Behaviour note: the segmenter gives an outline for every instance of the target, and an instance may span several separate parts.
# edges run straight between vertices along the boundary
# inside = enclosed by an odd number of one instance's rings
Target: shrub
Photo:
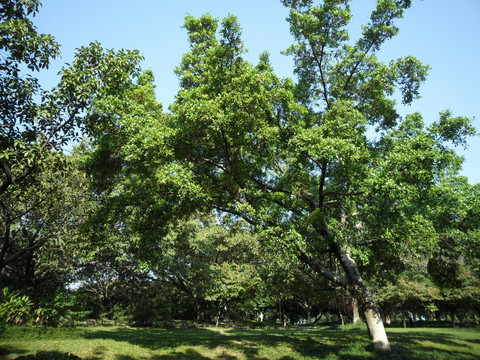
[[[25,323],[31,319],[31,310],[33,303],[28,296],[22,295],[17,291],[10,291],[8,287],[5,287],[2,291],[2,295],[3,301],[0,305],[0,316],[7,324],[16,325]]]

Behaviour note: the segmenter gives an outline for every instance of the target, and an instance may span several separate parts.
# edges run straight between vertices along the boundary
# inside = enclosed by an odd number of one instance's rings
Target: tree
[[[391,320],[392,315],[395,310],[400,310],[404,325],[406,328],[406,320],[408,311],[414,312],[423,311],[428,304],[435,303],[440,299],[440,293],[438,288],[434,285],[432,281],[419,272],[408,271],[399,275],[395,282],[387,285],[379,290],[379,296],[382,300],[385,317]]]
[[[17,205],[16,200],[28,187],[30,178],[35,177],[35,173],[43,163],[43,157],[51,158],[50,149],[46,149],[45,142],[51,143],[57,140],[55,136],[42,138],[41,130],[47,125],[42,122],[35,121],[39,110],[33,98],[42,93],[36,79],[30,75],[23,77],[21,73],[21,67],[25,66],[29,71],[36,71],[48,67],[50,59],[58,55],[58,45],[51,36],[38,33],[28,16],[36,14],[40,2],[33,0],[24,2],[10,1],[3,2],[0,11],[0,31],[1,35],[0,46],[2,53],[0,63],[1,111],[2,123],[0,129],[0,167],[1,171],[0,186],[0,201],[1,211],[0,226],[1,238],[0,261],[0,289],[1,287],[1,273],[8,264],[31,249],[32,244],[26,247],[21,247],[13,253],[8,253],[16,239],[16,235],[23,231],[22,227],[15,224],[28,211],[29,205],[24,206],[19,212],[15,210]]]
[[[12,226],[14,233],[10,238],[11,242],[6,252],[7,260],[3,275],[5,283],[10,287],[22,288],[34,299],[33,292],[37,293],[37,297],[44,293],[55,292],[56,287],[61,287],[68,282],[73,270],[74,258],[82,241],[77,229],[85,220],[92,203],[85,174],[76,167],[78,161],[75,156],[69,156],[58,153],[52,153],[52,157],[56,157],[56,167],[50,166],[47,171],[43,171],[30,179],[29,187],[24,187],[22,191],[10,195],[15,195],[13,200],[4,196],[3,201],[23,217],[16,220]],[[18,257],[12,262],[14,256]]]
[[[443,298],[439,305],[440,310],[444,310],[450,313],[453,326],[455,322],[454,318],[456,310],[462,307],[467,308],[478,308],[478,284],[479,280],[478,263],[479,239],[478,229],[480,224],[478,194],[478,184],[474,186],[468,184],[468,180],[463,177],[451,177],[442,181],[439,193],[436,198],[437,205],[433,214],[439,236],[438,245],[428,263],[428,273],[439,289]]]
[[[62,185],[52,177],[58,175],[65,179],[63,171],[68,172],[63,152],[66,146],[79,139],[81,130],[85,128],[87,117],[96,101],[113,93],[120,94],[127,79],[134,74],[141,58],[137,52],[106,52],[96,43],[78,50],[74,63],[62,70],[62,77],[57,87],[51,91],[43,91],[32,73],[22,74],[23,69],[34,72],[48,67],[50,59],[58,55],[59,46],[50,35],[39,34],[30,19],[38,10],[39,0],[4,1],[0,7],[1,33],[0,47],[2,54],[0,62],[1,110],[2,123],[0,129],[0,286],[2,274],[7,267],[21,257],[42,247],[59,229],[58,216],[62,219],[68,218],[67,209],[59,207],[55,201],[61,193],[58,187]]]
[[[155,248],[150,248],[150,256],[143,258],[155,280],[176,288],[188,295],[195,304],[197,320],[205,321],[208,307],[213,305],[218,324],[219,319],[226,307],[236,302],[242,302],[255,297],[258,287],[261,282],[258,266],[259,259],[257,239],[237,224],[231,224],[227,230],[229,219],[223,219],[223,224],[218,224],[214,215],[201,215],[197,215],[172,225],[167,235],[157,242]]]
[[[190,173],[191,186],[200,187],[206,195],[205,200],[218,210],[243,218],[265,238],[287,248],[319,275],[348,290],[357,301],[367,323],[375,350],[389,350],[389,346],[377,303],[361,274],[357,263],[386,264],[391,259],[399,263],[418,253],[430,250],[437,238],[434,227],[428,216],[428,199],[439,178],[458,168],[460,161],[447,146],[449,141],[463,144],[465,136],[474,133],[468,119],[443,115],[437,124],[425,130],[420,114],[412,115],[402,122],[395,110],[395,102],[391,97],[397,87],[401,91],[403,103],[408,104],[418,97],[419,85],[425,80],[427,68],[411,55],[384,65],[375,56],[381,45],[399,31],[393,24],[410,5],[410,1],[379,1],[359,40],[351,45],[345,28],[351,16],[347,0],[328,0],[315,7],[312,1],[283,1],[291,10],[289,19],[296,44],[287,51],[294,56],[298,84],[276,78],[265,53],[256,67],[244,61],[240,27],[232,15],[224,19],[217,39],[218,21],[207,14],[197,19],[187,15],[185,23],[191,47],[176,70],[181,82],[181,88],[171,108],[176,135],[176,156]],[[373,127],[378,131],[373,140],[367,131]]]
[[[92,189],[99,203],[92,223],[119,229],[128,233],[128,237],[135,243],[142,241],[144,250],[149,256],[149,247],[154,247],[167,232],[169,224],[194,212],[203,196],[200,187],[184,186],[191,183],[188,178],[189,174],[184,168],[181,161],[174,158],[170,139],[176,132],[169,115],[162,112],[162,105],[156,101],[154,89],[154,78],[151,71],[143,71],[125,82],[123,92],[114,92],[98,100],[88,116],[87,134],[91,140],[92,152],[85,157],[85,167],[92,180]]]

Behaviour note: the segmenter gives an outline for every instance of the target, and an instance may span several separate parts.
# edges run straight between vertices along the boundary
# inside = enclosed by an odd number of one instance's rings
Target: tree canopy
[[[192,174],[192,178],[209,196],[208,200],[217,210],[231,213],[246,220],[265,237],[289,247],[296,256],[322,276],[350,291],[365,312],[375,347],[387,349],[388,345],[374,298],[362,278],[356,260],[393,265],[407,256],[416,256],[432,249],[439,237],[428,211],[430,200],[435,194],[439,179],[458,170],[460,159],[444,143],[464,144],[465,135],[475,134],[469,119],[452,117],[448,112],[442,113],[439,121],[426,130],[419,114],[412,114],[402,121],[395,110],[394,91],[398,88],[406,105],[418,97],[420,84],[425,80],[428,68],[411,56],[383,63],[374,56],[383,43],[399,31],[393,24],[411,4],[407,1],[379,1],[360,38],[351,45],[346,27],[351,16],[347,1],[325,1],[317,6],[311,1],[283,1],[291,9],[289,20],[295,42],[286,52],[294,56],[298,84],[276,77],[264,54],[256,67],[244,60],[239,26],[233,16],[224,19],[217,38],[217,20],[208,15],[195,19],[187,16],[185,26],[189,34],[190,48],[177,70],[182,87],[171,109],[175,126],[178,130],[177,156]],[[327,254],[334,255],[340,266],[334,269],[324,264]],[[374,137],[369,134],[371,127],[377,131]]]
[[[153,72],[140,67],[142,56],[136,51],[104,49],[97,41],[77,50],[75,60],[62,69],[59,84],[51,91],[42,90],[33,75],[21,76],[22,65],[35,72],[48,66],[48,60],[58,55],[58,45],[51,36],[38,34],[29,17],[38,10],[38,1],[7,1],[0,10],[0,49],[6,54],[0,60],[1,91],[0,186],[0,274],[12,281],[18,273],[42,263],[61,267],[50,258],[53,249],[71,252],[72,276],[76,281],[78,301],[102,302],[102,313],[114,313],[116,304],[128,304],[128,316],[146,319],[145,309],[160,298],[145,284],[152,284],[195,309],[197,318],[204,320],[209,305],[219,322],[222,310],[234,303],[243,317],[250,311],[260,311],[279,301],[279,313],[288,314],[296,306],[311,320],[312,312],[335,311],[343,318],[345,306],[358,303],[376,351],[390,349],[382,319],[396,307],[402,311],[428,303],[431,309],[447,308],[456,310],[461,302],[478,307],[477,295],[454,297],[450,289],[461,287],[478,288],[478,188],[457,175],[463,161],[452,148],[467,145],[467,137],[477,134],[470,119],[443,110],[437,119],[425,119],[417,112],[401,118],[396,111],[397,94],[406,106],[418,98],[429,68],[411,55],[385,63],[376,56],[384,44],[399,32],[396,22],[412,4],[406,0],[379,0],[359,38],[350,39],[347,27],[352,16],[348,0],[282,0],[290,10],[289,21],[294,43],[284,53],[293,57],[296,79],[278,78],[265,51],[255,65],[245,60],[240,26],[233,14],[220,21],[208,14],[196,18],[188,14],[184,21],[190,47],[175,70],[181,87],[167,114],[156,100]],[[140,293],[150,297],[137,307],[132,299]],[[340,295],[322,302],[320,294],[336,291]],[[73,156],[64,152],[76,142]],[[410,279],[411,270],[421,273]]]

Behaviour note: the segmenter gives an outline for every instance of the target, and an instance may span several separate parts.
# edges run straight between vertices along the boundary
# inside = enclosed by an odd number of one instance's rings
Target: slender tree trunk
[[[279,301],[279,317],[280,323],[283,323],[284,321],[284,316],[282,310],[282,306],[280,298]]]
[[[455,328],[455,310],[451,310],[450,313],[452,327]]]
[[[4,302],[3,301],[3,281],[2,268],[0,268],[0,303]]]
[[[196,297],[193,299],[195,300],[196,316],[196,320],[201,322],[205,321],[205,301],[204,303],[203,299],[199,299]]]
[[[360,319],[360,315],[359,312],[358,303],[357,299],[352,297],[351,303],[352,309],[352,321],[355,325]]]
[[[221,309],[218,309],[216,319],[216,326],[218,327],[219,325],[221,313]]]
[[[385,323],[388,325],[390,325],[392,320],[391,321],[391,316],[390,314],[386,314],[385,317]]]

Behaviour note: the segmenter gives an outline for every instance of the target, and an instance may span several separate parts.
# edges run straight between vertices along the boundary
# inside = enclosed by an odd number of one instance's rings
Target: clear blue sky
[[[42,0],[43,5],[34,21],[40,32],[51,33],[62,46],[62,58],[54,62],[50,70],[41,74],[40,79],[46,88],[52,87],[58,80],[57,73],[64,63],[72,61],[74,49],[96,40],[106,48],[138,49],[146,57],[142,67],[152,69],[156,78],[157,98],[168,108],[178,90],[178,80],[172,71],[188,48],[186,31],[181,28],[186,13],[197,16],[207,12],[220,19],[229,14],[236,15],[243,29],[243,39],[248,52],[247,58],[255,64],[261,52],[268,51],[277,74],[281,76],[292,76],[292,59],[281,54],[292,42],[286,19],[288,12],[278,0],[59,0]],[[421,113],[427,123],[438,119],[438,112],[450,108],[454,114],[476,118],[475,125],[480,131],[480,72],[479,68],[480,48],[480,0],[414,0],[412,8],[406,11],[405,18],[397,22],[400,28],[400,34],[386,44],[378,56],[386,61],[411,54],[432,67],[427,81],[421,89],[422,98],[407,108],[398,108],[402,115],[417,111]],[[468,177],[471,184],[480,183],[480,137],[470,139],[468,150],[457,149],[466,159],[462,174]],[[368,17],[375,4],[375,0],[353,0],[351,4],[354,17],[351,22],[352,34],[368,21]]]

